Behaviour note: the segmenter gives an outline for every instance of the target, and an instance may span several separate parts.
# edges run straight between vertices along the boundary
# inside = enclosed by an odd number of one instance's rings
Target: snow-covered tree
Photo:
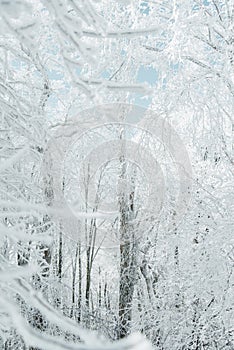
[[[233,27],[234,5],[232,0],[139,1],[49,0],[45,1],[23,0],[0,1],[0,167],[1,171],[0,270],[0,346],[4,349],[151,349],[150,341],[154,349],[232,349],[234,344],[232,321],[233,315],[233,246],[231,242],[233,227],[233,59]]]

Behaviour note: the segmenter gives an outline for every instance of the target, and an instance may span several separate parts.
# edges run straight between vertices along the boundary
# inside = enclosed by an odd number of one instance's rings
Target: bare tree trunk
[[[81,256],[81,245],[79,241],[78,243],[78,257],[79,271],[78,276],[79,280],[78,289],[78,313],[77,320],[80,324],[81,320],[81,311],[82,293],[82,273]]]
[[[119,238],[120,236],[120,271],[119,294],[119,332],[118,337],[119,339],[123,338],[130,333],[130,328],[132,316],[132,303],[134,291],[134,286],[136,274],[136,261],[135,256],[136,244],[134,236],[134,231],[131,222],[134,215],[134,191],[128,192],[125,185],[127,179],[125,153],[125,141],[122,133],[119,138],[122,138],[122,146],[120,158],[121,172],[120,179],[123,185],[123,187],[119,195],[120,221],[120,228],[119,226],[120,233]]]
[[[134,246],[130,243],[120,244],[120,274],[119,297],[119,338],[123,338],[130,333],[130,325],[132,317],[132,303],[134,291],[135,271],[134,260],[135,262],[134,253]]]
[[[58,274],[57,272],[59,280],[61,281],[62,277],[62,267],[63,261],[62,250],[63,244],[62,235],[62,231],[60,231],[59,235],[59,239],[58,256]]]
[[[86,323],[87,327],[89,326],[90,322],[89,311],[90,313],[90,307],[91,287],[91,276],[94,258],[96,257],[94,255],[95,251],[95,247],[96,227],[96,219],[92,219],[91,222],[91,226],[89,230],[88,245],[86,252],[86,281],[85,298],[87,314],[87,319]]]
[[[77,243],[75,255],[74,266],[73,264],[72,279],[72,292],[71,305],[72,303],[71,309],[70,318],[73,318],[74,313],[75,301],[75,290],[76,290],[75,286],[76,282],[77,264],[78,257],[79,251],[79,243]]]
[[[98,307],[101,308],[102,304],[102,285],[101,281],[102,283],[101,278],[101,269],[99,265],[99,277],[98,292]]]

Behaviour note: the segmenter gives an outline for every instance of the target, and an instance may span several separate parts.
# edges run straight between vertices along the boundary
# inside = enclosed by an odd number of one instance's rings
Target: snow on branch
[[[28,346],[34,346],[41,347],[45,350],[52,350],[56,349],[67,350],[151,350],[152,348],[148,341],[141,334],[133,334],[127,338],[114,343],[111,343],[107,340],[100,339],[95,332],[82,329],[77,323],[63,316],[51,307],[51,305],[28,286],[27,287],[26,282],[17,277],[17,292],[31,305],[39,309],[42,313],[46,315],[47,319],[63,329],[65,329],[70,332],[79,336],[83,341],[75,344],[66,342],[60,338],[39,332],[32,328],[19,313],[17,305],[15,303],[5,296],[1,297],[0,303],[2,307],[10,316],[16,328]]]

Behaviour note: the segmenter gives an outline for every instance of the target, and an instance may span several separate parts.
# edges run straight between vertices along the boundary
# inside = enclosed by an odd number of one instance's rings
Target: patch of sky
[[[192,10],[195,12],[199,10],[201,6],[201,4],[196,4],[198,3],[194,1],[194,6],[193,4]],[[208,0],[203,0],[202,3],[204,6],[208,6],[212,3]]]
[[[200,6],[196,3],[195,3],[192,8],[192,11],[195,12],[199,11]]]
[[[53,70],[48,70],[47,72],[49,79],[54,80],[62,80],[64,76],[62,73],[52,69]]]
[[[22,69],[22,68],[27,66],[27,64],[23,61],[19,59],[13,59],[11,62],[12,67],[13,67],[18,70]]]
[[[180,65],[178,62],[176,63],[171,63],[170,66],[171,69],[174,74],[175,74],[179,71]]]
[[[138,71],[137,76],[137,82],[140,83],[146,83],[152,86],[156,84],[158,79],[158,74],[157,70],[151,67],[147,66],[141,65]],[[151,96],[138,93],[134,93],[129,96],[129,102],[147,109],[150,105],[152,101],[152,97]],[[135,115],[133,116],[134,122],[136,122],[140,120],[140,116]]]
[[[48,105],[52,108],[56,108],[58,104],[58,98],[55,94],[51,94],[48,99]]]
[[[145,15],[149,15],[150,9],[149,4],[146,2],[142,2],[140,5],[140,13]]]
[[[41,75],[40,71],[36,70],[34,70],[33,75],[38,78],[41,78],[42,75]]]
[[[166,34],[167,33],[162,33],[161,36],[161,40],[157,40],[157,42],[155,42],[155,45],[151,45],[153,51],[154,50],[159,51],[159,52],[164,50],[167,46],[171,40]]]
[[[127,52],[126,50],[122,49],[121,48],[121,52],[120,52],[122,56],[126,56]]]
[[[154,68],[141,65],[138,71],[137,77],[137,81],[141,83],[145,83],[145,82],[152,86],[153,84],[154,86],[158,79],[158,73]]]
[[[110,73],[106,70],[102,72],[101,77],[105,79],[109,79],[110,77]]]
[[[158,72],[154,68],[147,66],[141,65],[138,71],[137,76],[137,82],[140,83],[147,83],[152,86],[153,84],[154,86],[158,79]],[[109,79],[111,76],[110,72],[106,70],[104,70],[101,74],[101,78],[105,79]]]

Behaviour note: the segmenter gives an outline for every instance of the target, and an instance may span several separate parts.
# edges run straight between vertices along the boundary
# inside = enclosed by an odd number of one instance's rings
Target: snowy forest
[[[234,253],[232,236],[234,225],[234,200],[233,181],[234,159],[234,0],[0,0],[0,350],[234,350],[234,282],[233,273]]]

